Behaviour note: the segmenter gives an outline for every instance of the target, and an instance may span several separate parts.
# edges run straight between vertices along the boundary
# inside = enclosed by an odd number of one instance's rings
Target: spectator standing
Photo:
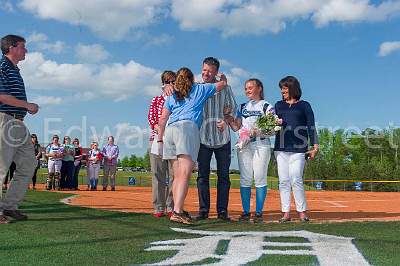
[[[165,215],[165,210],[170,218],[172,214],[173,210],[172,184],[173,180],[172,175],[172,169],[167,160],[163,160],[161,155],[158,152],[158,142],[157,144],[159,126],[158,125],[166,97],[164,90],[165,86],[168,84],[174,85],[176,78],[176,74],[172,71],[164,71],[161,76],[162,88],[162,94],[153,98],[149,109],[148,116],[149,124],[152,130],[150,137],[150,153],[149,151],[152,175],[152,197],[154,212],[153,216],[159,218]]]
[[[73,190],[79,190],[79,181],[78,183],[79,177],[79,173],[82,163],[82,148],[80,145],[78,137],[73,139],[73,143],[75,150],[74,163],[73,182]]]
[[[36,189],[37,173],[37,172],[40,167],[40,160],[42,156],[41,147],[38,141],[37,135],[36,134],[32,134],[31,137],[32,143],[34,147],[35,155],[35,157],[37,161],[37,165],[35,169],[34,173],[32,177],[32,189],[34,190]]]
[[[15,162],[12,162],[11,165],[10,165],[4,181],[3,188],[4,193],[6,190],[7,192],[8,187],[8,183],[13,179],[15,170],[16,170],[16,166]]]
[[[71,144],[71,139],[68,135],[64,137],[63,146],[62,144],[64,155],[62,160],[61,175],[61,180],[60,185],[62,189],[65,189],[72,190],[74,186],[73,184],[74,166],[74,161],[75,149],[74,145]]]
[[[90,190],[92,191],[96,191],[97,189],[99,175],[100,165],[103,158],[97,142],[93,142],[91,147],[93,148],[88,152],[87,159],[87,172],[90,185]]]
[[[102,182],[103,187],[103,191],[107,191],[108,181],[108,177],[110,177],[111,191],[115,191],[115,185],[116,171],[118,160],[119,152],[119,148],[118,146],[114,144],[114,137],[109,135],[108,140],[108,144],[104,147],[103,148],[102,153],[104,157],[103,179]]]
[[[4,196],[0,200],[0,224],[5,224],[9,223],[9,217],[18,220],[25,220],[29,218],[18,210],[18,206],[22,202],[29,184],[30,179],[36,166],[36,161],[33,146],[30,140],[30,132],[23,122],[27,112],[31,114],[36,114],[39,109],[38,105],[27,101],[25,86],[17,64],[24,59],[27,52],[25,45],[26,41],[23,37],[14,35],[8,35],[1,38],[1,48],[3,56],[0,61],[0,186],[2,186],[7,172],[11,163],[14,161],[16,165],[16,169],[14,179]]]

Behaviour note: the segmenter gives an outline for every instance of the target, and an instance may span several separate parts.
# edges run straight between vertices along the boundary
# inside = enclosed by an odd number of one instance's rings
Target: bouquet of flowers
[[[103,159],[104,155],[100,152],[98,153],[97,153],[96,157],[96,161],[100,161],[100,163]]]
[[[267,136],[272,136],[276,134],[281,128],[282,123],[282,119],[279,119],[277,115],[276,116],[275,111],[272,107],[271,109],[266,111],[264,115],[257,118],[256,123],[255,122],[256,129],[260,131],[262,135]]]
[[[59,147],[59,148],[55,153],[55,158],[62,159],[64,155],[64,147]]]

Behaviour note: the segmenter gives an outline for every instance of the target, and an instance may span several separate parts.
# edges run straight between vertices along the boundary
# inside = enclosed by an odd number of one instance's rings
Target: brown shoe
[[[3,213],[4,215],[12,218],[18,221],[28,220],[28,216],[24,214],[23,214],[18,210],[4,210]]]
[[[170,220],[179,223],[187,224],[189,225],[193,224],[192,219],[186,213],[182,212],[183,213],[178,213],[174,211],[172,217],[171,215]]]
[[[6,224],[10,223],[10,220],[4,215],[0,215],[0,224]]]

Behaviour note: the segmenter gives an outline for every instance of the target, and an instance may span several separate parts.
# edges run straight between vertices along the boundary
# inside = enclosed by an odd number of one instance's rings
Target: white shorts
[[[49,159],[48,162],[48,172],[51,173],[60,173],[62,164],[62,160],[55,160]]]
[[[190,155],[193,162],[196,162],[200,146],[200,138],[199,129],[197,125],[192,121],[188,120],[182,120],[184,121],[179,121],[167,126],[165,132],[163,142],[163,159],[169,160],[170,159],[177,159],[177,155]]]

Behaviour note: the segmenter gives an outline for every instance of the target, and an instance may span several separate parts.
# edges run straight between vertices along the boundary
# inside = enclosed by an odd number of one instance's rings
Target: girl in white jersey
[[[52,139],[52,143],[47,146],[46,151],[46,156],[48,159],[48,174],[46,190],[56,189],[60,190],[60,173],[62,165],[63,151],[63,149],[59,142],[59,138],[58,135],[54,135]]]
[[[250,79],[245,82],[245,93],[249,101],[241,105],[236,120],[230,115],[225,116],[227,121],[235,131],[244,128],[250,131],[250,141],[242,147],[238,149],[238,158],[240,174],[240,188],[243,212],[239,219],[241,221],[250,221],[250,215],[251,186],[254,179],[256,190],[256,212],[253,220],[255,223],[263,221],[262,212],[267,193],[267,179],[268,165],[270,160],[271,154],[270,140],[267,136],[263,136],[261,133],[254,129],[255,123],[258,117],[262,116],[265,112],[270,110],[272,107],[268,102],[264,100],[263,85],[261,81],[257,79]]]

